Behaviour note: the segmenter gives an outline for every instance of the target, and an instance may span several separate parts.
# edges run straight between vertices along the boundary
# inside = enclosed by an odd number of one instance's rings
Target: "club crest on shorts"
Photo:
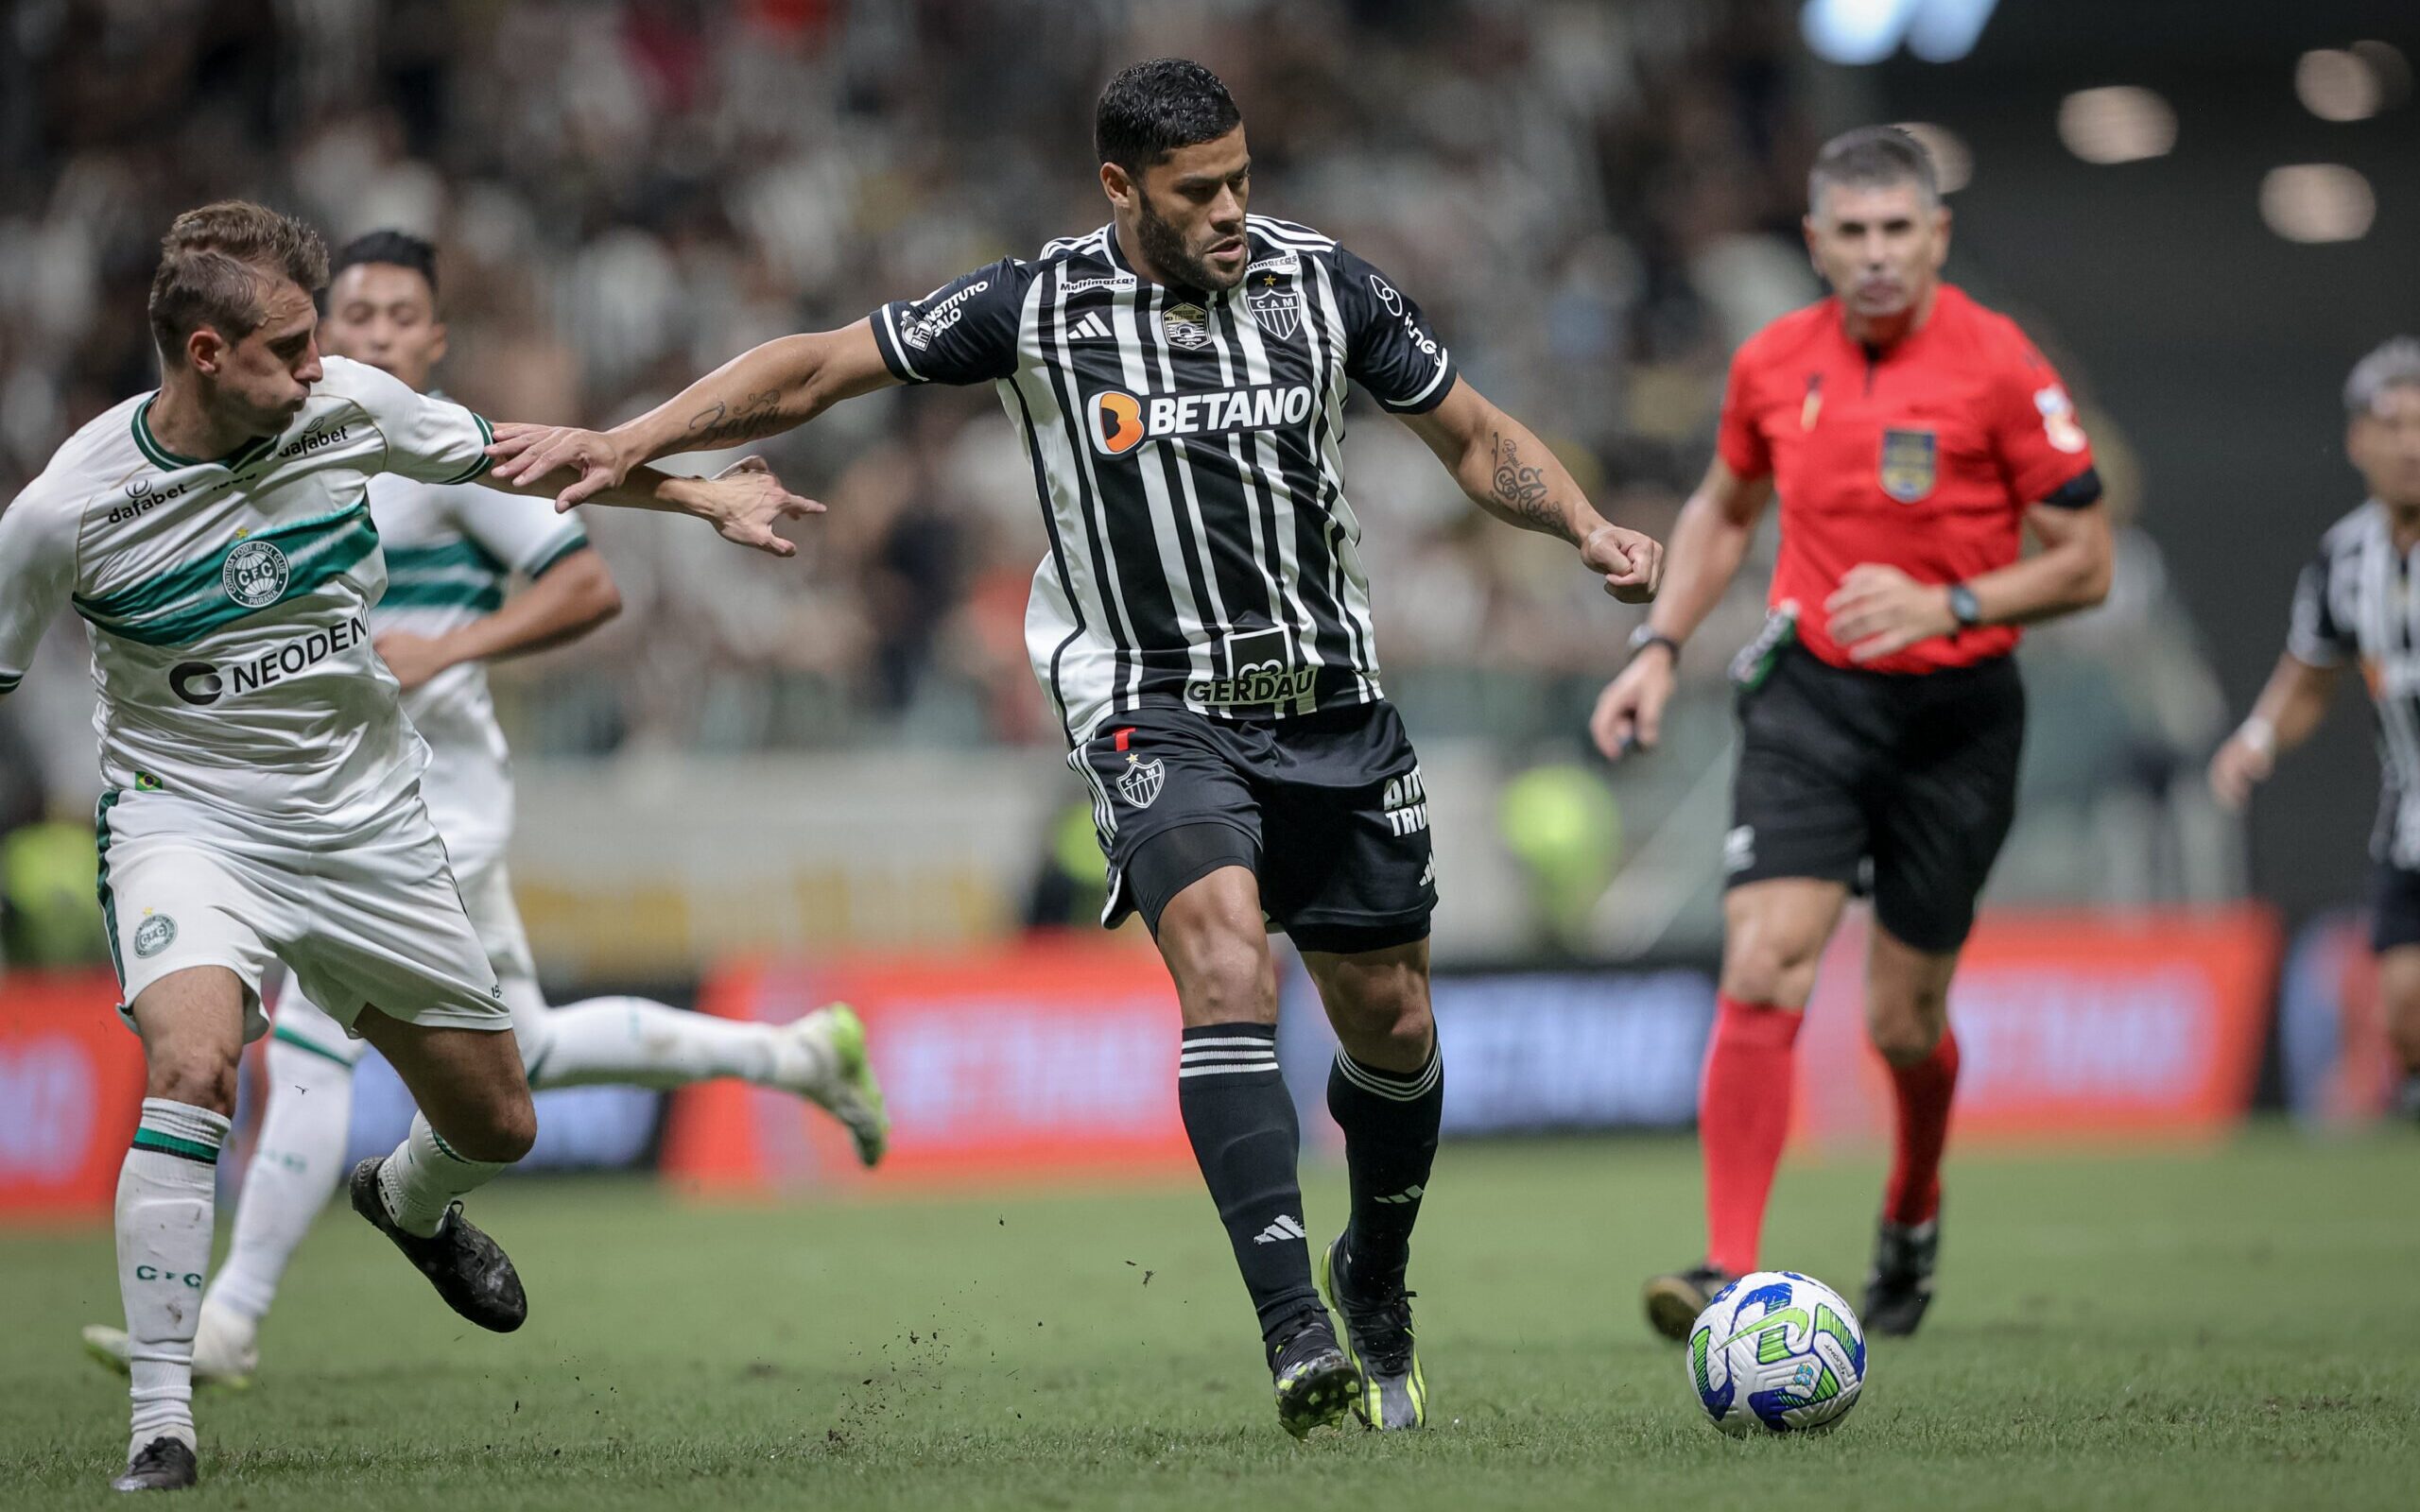
[[[1262,276],[1260,288],[1248,294],[1245,301],[1249,312],[1256,323],[1272,337],[1279,340],[1290,339],[1301,325],[1302,300],[1298,289],[1279,287],[1277,274],[1271,272]]]
[[[222,585],[230,599],[248,608],[264,608],[280,600],[289,583],[290,570],[287,558],[278,546],[267,541],[246,541],[235,546],[227,556],[222,570]]]
[[[1172,345],[1187,351],[1200,351],[1211,343],[1207,312],[1200,305],[1188,301],[1172,305],[1162,314],[1163,329],[1167,338]]]
[[[1938,444],[1936,433],[1928,430],[1891,430],[1883,431],[1880,454],[1879,480],[1884,492],[1900,503],[1914,503],[1930,494],[1936,481]]]
[[[1145,762],[1130,751],[1127,757],[1129,767],[1118,779],[1115,785],[1120,796],[1136,808],[1149,808],[1161,794],[1165,779],[1164,762],[1157,758]]]
[[[167,915],[147,913],[133,935],[133,947],[137,956],[147,959],[154,956],[173,943],[178,932],[173,919]]]

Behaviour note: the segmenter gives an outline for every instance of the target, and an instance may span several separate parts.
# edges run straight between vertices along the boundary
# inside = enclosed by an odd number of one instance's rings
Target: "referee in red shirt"
[[[1868,1029],[1896,1085],[1895,1150],[1862,1317],[1869,1331],[1910,1333],[1928,1304],[1938,1243],[1939,1169],[1959,1061],[1945,994],[1981,888],[2011,825],[2026,711],[2013,657],[2022,626],[2097,604],[2108,591],[2114,548],[2089,447],[2061,381],[2014,324],[1941,280],[1951,223],[1927,153],[1905,131],[1872,126],[1827,143],[1811,171],[1806,243],[1833,297],[1773,321],[1741,347],[1730,370],[1716,459],[1682,513],[1667,554],[1667,582],[1623,671],[1600,696],[1591,730],[1607,756],[1654,745],[1684,644],[1737,572],[1768,499],[1781,497],[1781,545],[1765,631],[1733,664],[1742,741],[1724,855],[1726,949],[1700,1104],[1709,1238],[1703,1265],[1649,1280],[1644,1300],[1652,1326],[1679,1340],[1714,1292],[1757,1265],[1758,1231],[1789,1120],[1793,1044],[1824,948],[1853,888],[1870,885],[1876,920],[1868,965]],[[2028,524],[2041,549],[2022,553]]]

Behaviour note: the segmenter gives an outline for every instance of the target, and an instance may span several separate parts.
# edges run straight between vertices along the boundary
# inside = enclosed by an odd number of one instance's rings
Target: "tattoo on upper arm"
[[[714,450],[775,434],[786,428],[787,421],[780,410],[781,390],[770,388],[744,396],[735,407],[720,400],[693,416],[686,428],[686,449],[697,451]]]
[[[1524,465],[1516,441],[1497,431],[1491,438],[1495,462],[1492,495],[1507,514],[1534,528],[1558,533],[1567,528],[1565,514],[1552,503],[1544,467]]]

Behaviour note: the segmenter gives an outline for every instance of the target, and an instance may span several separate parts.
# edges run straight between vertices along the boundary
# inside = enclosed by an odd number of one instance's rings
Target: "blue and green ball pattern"
[[[1716,1428],[1740,1437],[1763,1430],[1780,1434],[1831,1427],[1848,1413],[1861,1391],[1867,1357],[1861,1328],[1846,1301],[1825,1285],[1796,1272],[1759,1272],[1741,1278],[1717,1294],[1698,1318],[1688,1339],[1688,1370],[1698,1400]]]

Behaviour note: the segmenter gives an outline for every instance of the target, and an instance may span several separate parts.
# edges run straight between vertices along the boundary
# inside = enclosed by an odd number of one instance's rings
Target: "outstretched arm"
[[[560,471],[577,475],[555,490],[559,508],[593,502],[641,507],[685,507],[662,496],[637,500],[609,493],[641,464],[680,453],[719,450],[783,432],[807,422],[836,403],[898,381],[884,363],[869,320],[860,320],[841,330],[786,336],[752,349],[699,380],[662,405],[608,432],[510,422],[496,426],[494,480],[520,491]]]
[[[1443,461],[1468,497],[1491,514],[1521,528],[1557,536],[1578,548],[1584,565],[1603,576],[1605,591],[1625,603],[1645,603],[1654,599],[1662,576],[1662,547],[1651,538],[1603,521],[1554,455],[1529,429],[1492,404],[1458,377],[1444,399],[1429,411],[1399,417]]]
[[[761,458],[750,455],[710,479],[667,474],[648,467],[632,468],[619,483],[590,474],[578,461],[542,471],[527,483],[504,478],[500,470],[486,480],[493,485],[522,495],[554,499],[560,511],[584,502],[691,515],[712,524],[726,540],[785,558],[796,554],[796,545],[773,533],[773,526],[783,521],[825,511],[822,504],[787,491]],[[596,432],[565,431],[549,434],[603,440]],[[590,485],[584,499],[562,502],[573,488]]]

